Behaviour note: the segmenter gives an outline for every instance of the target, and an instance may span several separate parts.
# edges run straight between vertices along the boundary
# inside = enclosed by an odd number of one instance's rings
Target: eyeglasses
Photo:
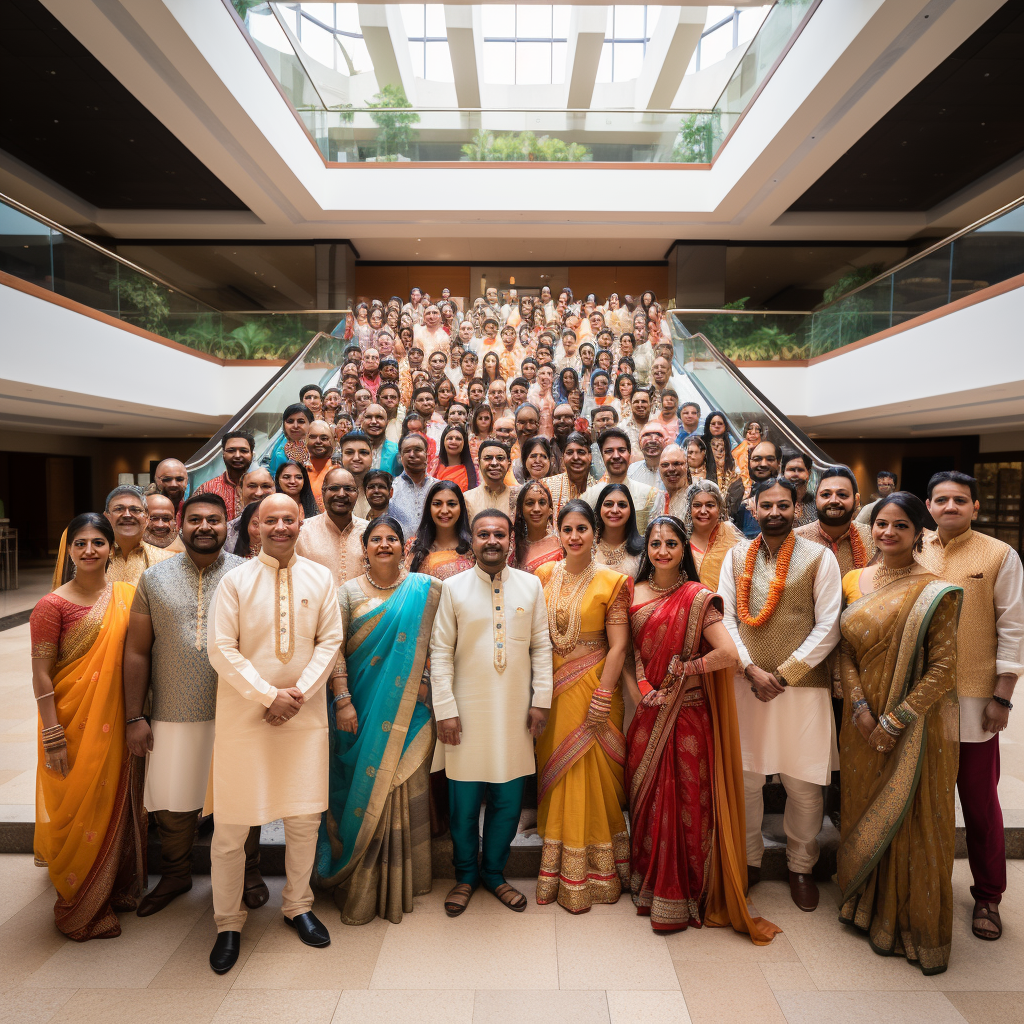
[[[111,514],[118,516],[126,514],[136,518],[144,517],[147,513],[142,507],[136,506],[129,506],[117,505],[108,510]]]

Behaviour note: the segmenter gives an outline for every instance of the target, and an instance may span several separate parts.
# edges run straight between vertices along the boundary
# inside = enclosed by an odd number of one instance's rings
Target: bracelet
[[[40,696],[35,697],[36,702],[43,700],[49,697],[55,697],[55,693],[51,689],[51,691]]]
[[[918,716],[916,712],[904,703],[901,704],[894,708],[891,714],[893,718],[904,726],[912,724],[917,720]]]
[[[991,698],[997,703],[1008,710],[1012,710],[1013,706],[1010,700],[995,695]]]
[[[64,736],[64,729],[62,725],[58,723],[57,725],[50,727],[44,727],[41,731],[41,736],[44,740],[56,736]]]
[[[869,702],[864,698],[860,698],[852,701],[852,717],[855,719],[865,711],[870,711],[871,710]]]
[[[887,713],[879,718],[879,723],[885,732],[893,736],[899,736],[904,726],[893,719],[891,715]]]
[[[133,724],[137,722],[144,721],[146,720],[145,716],[140,716],[129,719],[125,722],[126,726]]]

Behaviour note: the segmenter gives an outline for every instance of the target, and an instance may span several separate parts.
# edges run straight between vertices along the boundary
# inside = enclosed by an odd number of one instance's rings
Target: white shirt
[[[723,558],[718,589],[724,603],[724,622],[737,648],[741,665],[734,675],[735,692],[744,771],[770,775],[779,772],[807,782],[824,785],[830,782],[830,772],[839,766],[830,688],[816,687],[787,687],[784,693],[765,704],[756,698],[743,671],[753,662],[739,635],[733,560],[734,547]],[[831,551],[824,551],[812,586],[815,626],[794,652],[793,657],[812,668],[823,662],[839,641],[842,588],[839,565]],[[771,629],[770,621],[762,628]]]
[[[665,491],[665,486],[658,469],[650,469],[647,465],[645,459],[630,465],[627,471],[627,477],[640,483],[658,490]]]

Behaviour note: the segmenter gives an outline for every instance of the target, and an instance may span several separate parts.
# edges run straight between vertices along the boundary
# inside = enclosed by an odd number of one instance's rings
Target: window
[[[635,79],[639,76],[646,53],[646,47],[652,36],[662,9],[660,6],[646,6],[616,5],[608,8],[608,21],[596,81],[606,83]]]
[[[350,75],[371,72],[373,68],[358,19],[358,5],[354,3],[294,3],[278,5],[277,9],[290,30],[296,35],[304,53],[317,62],[342,74]],[[250,28],[253,23],[250,17]]]
[[[488,84],[519,84],[542,85],[564,83],[564,78],[570,7],[566,5],[521,5],[485,4],[480,7],[483,33],[484,79]]]
[[[454,78],[442,4],[400,4],[400,8],[408,40],[414,74],[419,77],[436,81],[453,82]]]
[[[707,21],[696,51],[687,73],[708,67],[724,58],[730,50],[747,43],[754,37],[772,7],[768,5],[743,9],[719,6],[708,6]]]

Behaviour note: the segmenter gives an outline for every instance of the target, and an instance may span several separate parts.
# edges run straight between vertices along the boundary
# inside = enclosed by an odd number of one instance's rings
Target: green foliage
[[[120,268],[117,276],[110,281],[110,289],[114,293],[120,318],[146,330],[162,335],[166,329],[167,318],[170,312],[167,290],[160,284],[124,268]]]
[[[720,110],[714,110],[709,112],[693,113],[681,123],[678,138],[672,152],[671,161],[681,163],[710,163],[715,152],[716,144],[723,139]]]
[[[866,267],[856,269],[845,275],[824,292],[823,303],[811,316],[810,337],[811,352],[815,355],[827,352],[861,339],[890,326],[890,292],[888,284],[883,282],[880,289],[874,286],[852,294],[848,294],[881,272],[883,264],[874,264]]]
[[[471,161],[530,162],[581,162],[589,160],[592,155],[590,148],[577,143],[567,143],[563,140],[545,135],[538,137],[532,132],[493,134],[481,129],[474,135],[472,142],[462,145],[462,154]]]
[[[304,322],[302,316],[269,315],[248,320],[225,333],[222,316],[216,314],[200,314],[187,329],[173,334],[173,340],[197,351],[225,359],[242,359],[249,360],[290,358],[299,348],[307,342],[316,329]]]
[[[877,276],[881,273],[884,265],[880,263],[875,263],[861,268],[857,268],[841,277],[823,293],[823,305],[831,303],[842,296]]]
[[[413,130],[411,126],[421,121],[419,115],[410,109],[406,113],[397,108],[412,108],[402,87],[389,84],[383,87],[366,106],[380,112],[371,114],[371,118],[378,129],[377,136],[377,162],[393,162],[400,155],[408,155],[409,146],[413,139]]]
[[[266,0],[232,0],[234,8],[244,23],[247,14],[250,9],[261,6]]]
[[[685,325],[693,333],[701,333],[725,355],[732,360],[786,360],[808,358],[809,348],[799,335],[790,329],[794,318],[770,314],[748,316],[719,313],[702,317],[698,314]],[[743,309],[750,297],[744,297],[723,306],[723,309]]]

